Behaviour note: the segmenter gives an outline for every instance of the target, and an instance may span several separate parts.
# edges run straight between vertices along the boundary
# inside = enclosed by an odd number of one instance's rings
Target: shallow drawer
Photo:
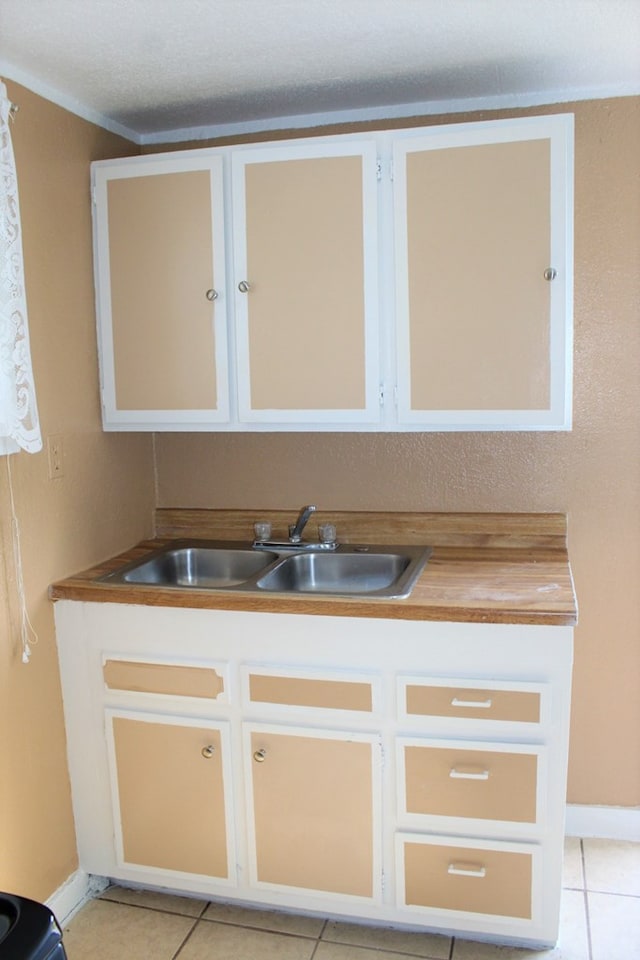
[[[465,683],[425,681],[406,678],[401,678],[399,699],[401,715],[405,717],[438,717],[481,720],[491,720],[537,724],[541,722],[542,712],[543,689],[529,684],[472,685]]]
[[[247,696],[249,703],[271,704],[285,706],[342,710],[370,713],[373,709],[373,684],[370,680],[336,678],[327,676],[307,676],[296,674],[248,670],[246,674]]]
[[[401,881],[400,906],[417,907],[527,919],[532,919],[533,864],[538,852],[537,848],[514,844],[472,845],[454,839],[437,842],[434,838],[400,837]]]
[[[528,823],[534,824],[537,819],[538,772],[539,754],[543,748],[536,747],[518,748],[505,744],[489,749],[484,744],[481,749],[475,744],[455,744],[416,740],[399,740],[400,769],[404,771],[404,804],[400,807],[410,814]]]
[[[126,691],[210,699],[217,699],[223,695],[225,688],[224,677],[221,670],[210,667],[114,659],[106,659],[103,668],[104,682],[109,689]]]

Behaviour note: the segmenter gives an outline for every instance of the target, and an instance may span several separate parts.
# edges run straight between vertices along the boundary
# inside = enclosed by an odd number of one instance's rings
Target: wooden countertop
[[[155,537],[89,569],[51,585],[50,598],[145,605],[372,618],[553,625],[574,625],[577,621],[577,604],[567,550],[566,518],[560,514],[453,514],[344,512],[318,513],[312,522],[335,522],[341,543],[427,544],[433,547],[432,555],[407,600],[374,600],[324,596],[271,594],[97,583],[95,579],[177,538],[250,540],[254,520],[269,520],[277,537],[284,536],[287,524],[295,518],[296,511],[255,511],[158,509]]]

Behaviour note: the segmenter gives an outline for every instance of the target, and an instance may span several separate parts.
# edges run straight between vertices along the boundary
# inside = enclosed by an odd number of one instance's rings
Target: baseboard
[[[80,908],[108,885],[108,881],[100,877],[89,875],[80,869],[70,876],[52,895],[45,903],[54,914],[60,926],[64,926]]]
[[[568,804],[566,810],[565,834],[572,837],[614,839],[640,842],[640,807],[615,807]]]

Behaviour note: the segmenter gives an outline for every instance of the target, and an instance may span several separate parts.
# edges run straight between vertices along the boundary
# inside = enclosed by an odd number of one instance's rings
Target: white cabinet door
[[[290,727],[270,727],[258,724],[245,726],[245,740],[248,792],[248,832],[252,881],[258,885],[275,885],[284,888],[319,891],[330,896],[351,896],[374,900],[380,898],[380,751],[379,740],[375,735]]]
[[[94,165],[94,218],[98,329],[101,366],[104,429],[203,429],[229,420],[222,157],[189,157],[181,156],[98,163]]]
[[[112,791],[114,800],[116,841],[119,865],[133,865],[188,875],[199,875],[229,881],[235,878],[235,854],[231,833],[229,736],[226,724],[138,712],[106,710]]]
[[[572,116],[565,115],[452,126],[400,136],[394,142],[394,173],[398,421],[408,427],[430,429],[567,429],[571,421],[571,214]]]
[[[376,424],[380,418],[378,361],[377,210],[377,167],[375,143],[335,139],[330,143],[277,146],[236,151],[232,156],[234,230],[235,316],[238,360],[237,373],[239,416],[240,422],[282,424]]]

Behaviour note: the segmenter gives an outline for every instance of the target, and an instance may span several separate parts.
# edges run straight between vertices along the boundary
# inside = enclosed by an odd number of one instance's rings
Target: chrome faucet
[[[299,544],[302,539],[302,533],[311,516],[318,508],[314,505],[307,505],[302,507],[295,523],[289,526],[289,541],[293,544]]]
[[[257,550],[273,550],[279,553],[297,553],[306,551],[310,552],[333,551],[337,549],[339,544],[336,538],[335,524],[322,525],[332,532],[330,536],[326,535],[327,531],[319,528],[320,542],[303,541],[302,536],[304,529],[313,513],[318,509],[315,505],[305,505],[300,511],[295,523],[289,525],[288,530],[289,535],[287,540],[255,538],[252,547]],[[260,525],[256,524],[255,529]]]

